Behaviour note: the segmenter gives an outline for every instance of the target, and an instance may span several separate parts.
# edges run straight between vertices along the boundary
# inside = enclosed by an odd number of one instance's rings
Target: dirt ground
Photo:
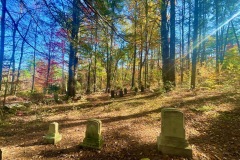
[[[166,156],[157,151],[157,137],[160,133],[161,121],[161,109],[165,107],[172,107],[177,108],[185,114],[185,126],[187,139],[192,147],[193,153],[193,159],[200,160],[240,160],[240,94],[239,90],[202,90],[194,91],[178,89],[169,93],[156,93],[148,91],[136,95],[130,93],[121,98],[119,97],[111,99],[108,94],[101,93],[82,97],[78,102],[64,104],[42,105],[32,105],[29,110],[25,111],[17,112],[4,122],[0,123],[0,147],[3,153],[3,160],[47,159],[56,160],[139,160],[142,158],[148,158],[152,160],[186,159],[182,157]],[[102,135],[104,139],[104,144],[101,150],[86,149],[78,146],[84,139],[86,127],[86,121],[90,118],[99,118],[102,122]],[[44,144],[42,137],[47,133],[49,122],[59,122],[59,130],[63,137],[61,141],[55,145]]]

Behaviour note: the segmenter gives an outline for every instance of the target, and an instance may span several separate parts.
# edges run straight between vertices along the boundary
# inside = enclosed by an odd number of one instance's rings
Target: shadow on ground
[[[226,94],[219,96],[211,97],[211,102],[216,102],[214,103],[221,104],[226,103],[232,107],[232,110],[222,111],[217,112],[217,117],[210,118],[206,121],[199,122],[196,127],[201,134],[198,136],[191,137],[189,140],[191,144],[193,144],[203,151],[207,151],[208,155],[211,159],[224,160],[224,159],[239,160],[240,158],[240,126],[240,95],[238,94],[228,93],[230,94]]]

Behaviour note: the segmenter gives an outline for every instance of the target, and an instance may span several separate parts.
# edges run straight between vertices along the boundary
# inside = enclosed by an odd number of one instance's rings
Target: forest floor
[[[113,99],[107,94],[102,93],[86,96],[82,96],[82,99],[74,103],[45,105],[33,105],[26,111],[17,112],[0,124],[0,147],[3,153],[3,160],[45,159],[60,160],[76,159],[87,160],[139,160],[142,158],[149,158],[150,160],[171,159],[184,159],[183,157],[165,156],[157,151],[157,137],[160,133],[161,121],[161,109],[165,107],[173,107],[178,109],[185,114],[185,126],[187,139],[192,147],[193,153],[193,159],[200,160],[240,160],[240,91],[236,89],[230,90],[204,90],[192,91],[185,89],[177,89],[168,93],[156,93],[148,91],[136,95],[129,93],[122,98],[118,97]],[[104,144],[101,150],[86,149],[78,146],[84,139],[86,127],[86,121],[90,118],[99,118],[102,122],[102,133],[104,140]],[[52,122],[59,122],[59,130],[63,137],[61,141],[55,145],[44,144],[42,137],[47,133],[48,125]]]

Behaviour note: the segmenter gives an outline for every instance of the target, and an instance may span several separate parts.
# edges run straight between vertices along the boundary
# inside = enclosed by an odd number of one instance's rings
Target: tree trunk
[[[198,29],[198,11],[199,13],[198,8],[198,0],[195,0],[194,18],[194,22],[193,29],[194,29],[193,36],[193,47],[192,62],[192,67],[191,82],[191,88],[194,89],[195,89],[196,85],[196,71],[197,55],[197,50],[198,46],[197,45]]]
[[[167,0],[163,0],[161,4],[161,19],[162,17],[161,26],[161,40],[162,58],[162,77],[165,89],[166,89],[168,78],[169,61],[170,59],[169,54],[169,50],[168,33],[167,16]]]
[[[13,37],[12,35],[13,41],[13,42],[12,46],[13,44],[12,49],[13,49],[12,54],[11,60],[12,62],[12,78],[11,83],[12,81],[11,86],[10,93],[11,95],[14,94],[14,90],[15,86],[14,88],[15,74],[15,58],[16,44],[16,38],[15,40],[16,36],[16,27],[14,27],[13,30]]]
[[[68,73],[69,71],[68,80],[68,91],[67,93],[68,97],[75,97],[76,93],[76,87],[75,89],[76,83],[76,74],[78,62],[77,52],[78,36],[78,32],[80,24],[80,12],[78,7],[79,1],[77,0],[73,0],[73,5],[72,22],[72,28],[70,46],[69,60],[69,64]]]
[[[36,65],[36,50],[34,49],[33,58],[33,68],[32,83],[31,92],[34,92],[35,79]],[[36,31],[34,41],[34,47],[35,49],[36,48],[37,40],[37,25],[36,27]]]
[[[1,22],[1,39],[0,54],[0,91],[2,88],[2,71],[3,65],[4,53],[4,49],[5,33],[5,23],[6,7],[6,0],[2,0],[2,7]]]
[[[19,63],[18,67],[17,80],[16,79],[17,84],[15,86],[15,93],[16,91],[16,87],[19,82],[20,74],[21,67],[22,63],[23,54],[25,41],[27,35],[31,25],[31,21],[30,21],[26,32],[23,38],[21,46],[21,51]]]
[[[219,74],[219,68],[220,70],[219,65],[219,58],[220,60],[219,55],[219,33],[218,29],[219,21],[219,10],[218,6],[219,8],[218,1],[219,0],[215,0],[216,13],[215,17],[216,15],[216,73]]]
[[[171,4],[170,13],[170,37],[171,35],[170,40],[170,60],[169,71],[170,69],[169,74],[169,80],[173,86],[176,86],[175,79],[175,0],[170,0],[170,6]]]
[[[133,65],[132,78],[132,82],[131,86],[132,88],[135,87],[135,75],[136,61],[136,49],[137,51],[136,42],[137,44],[136,39],[136,31],[137,23],[136,25],[137,21],[136,23],[137,19],[136,13],[137,7],[137,1],[135,1],[134,17],[134,50],[133,61]]]
[[[181,75],[181,79],[180,77],[181,81],[181,86],[183,83],[184,74],[183,76],[184,73],[184,59],[185,61],[184,52],[184,48],[185,50],[184,43],[184,32],[185,34],[184,29],[185,13],[185,0],[183,0],[182,11],[182,24],[181,28],[182,34],[181,41],[182,39],[181,46],[181,52],[182,50],[181,55],[180,63]]]

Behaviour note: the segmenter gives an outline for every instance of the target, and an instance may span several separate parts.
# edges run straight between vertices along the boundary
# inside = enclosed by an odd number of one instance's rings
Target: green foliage
[[[49,94],[54,93],[58,93],[60,90],[61,89],[60,86],[56,85],[50,85],[48,88],[48,93],[51,93]]]
[[[168,81],[164,84],[164,87],[166,91],[166,92],[171,91],[174,89],[174,84],[172,82]]]
[[[224,71],[224,77],[226,77],[228,82],[231,84],[239,84],[240,78],[240,55],[239,55],[237,46],[235,46],[227,51],[225,57],[224,62],[222,68],[223,73]]]
[[[193,109],[197,111],[200,112],[208,112],[214,109],[216,107],[212,105],[204,105],[198,108]]]

